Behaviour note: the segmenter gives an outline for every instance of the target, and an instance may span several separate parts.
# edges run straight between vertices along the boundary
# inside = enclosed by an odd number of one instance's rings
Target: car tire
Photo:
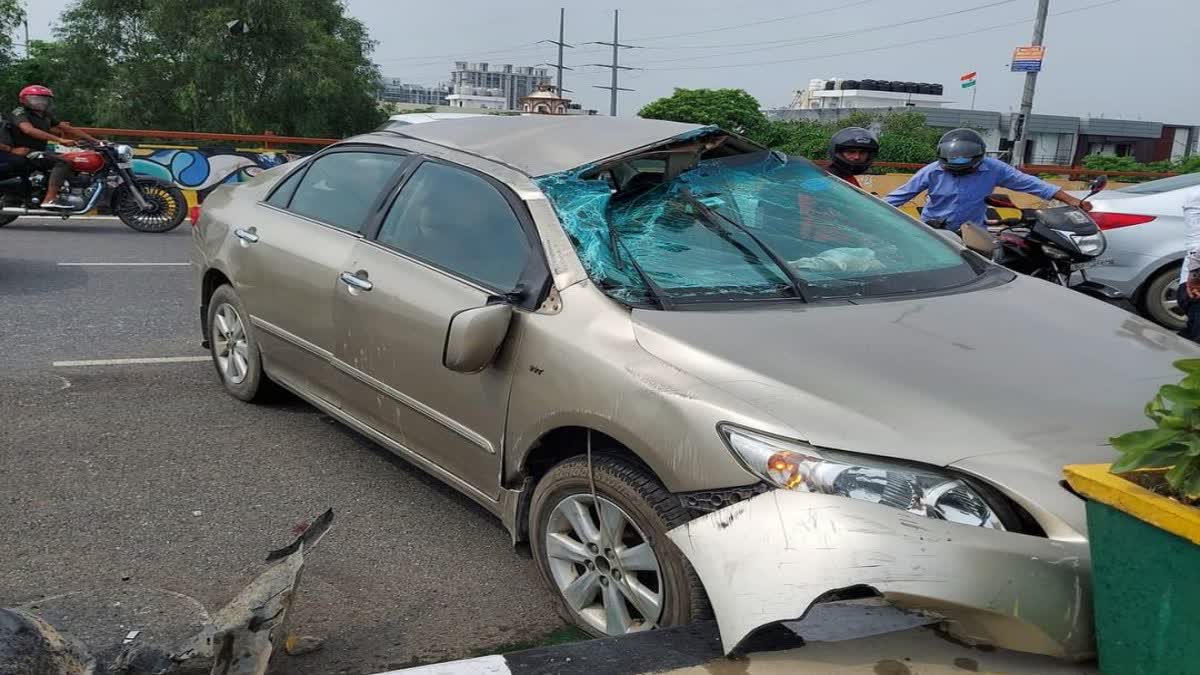
[[[17,215],[0,215],[0,228],[12,223],[20,216]]]
[[[667,532],[691,519],[681,504],[651,473],[630,461],[610,454],[598,453],[593,456],[595,494],[606,516],[625,518],[623,535],[609,542],[600,532],[601,516],[594,506],[586,456],[577,456],[554,466],[536,485],[530,509],[531,546],[540,574],[557,599],[558,609],[564,619],[597,638],[621,633],[622,619],[612,620],[608,607],[623,605],[630,623],[624,632],[681,625],[711,617],[710,604],[700,579],[679,549],[670,541]],[[566,514],[573,510],[577,514],[584,511],[598,535],[593,542],[585,542]],[[567,601],[567,592],[577,584],[595,586],[595,602],[580,603],[581,595],[574,595],[575,603]],[[647,620],[645,607],[657,607],[659,614],[651,622]],[[638,545],[647,544],[654,561],[642,555],[647,551]],[[658,603],[644,601],[657,593]],[[571,559],[583,552],[585,561]],[[560,545],[566,536],[570,549]],[[572,529],[563,534],[563,525]]]
[[[248,313],[233,287],[227,284],[219,287],[211,296],[208,305],[207,328],[211,354],[214,366],[226,391],[234,397],[247,402],[263,402],[274,398],[278,390],[263,371],[261,353]]]
[[[1171,311],[1171,306],[1178,306],[1167,301],[1173,301],[1178,282],[1180,271],[1178,266],[1171,266],[1157,273],[1146,285],[1141,300],[1141,309],[1143,314],[1155,322],[1171,330],[1176,331],[1182,330],[1186,324],[1186,317]]]

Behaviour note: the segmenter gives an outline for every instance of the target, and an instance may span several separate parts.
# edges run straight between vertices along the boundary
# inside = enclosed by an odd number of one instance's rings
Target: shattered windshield
[[[954,248],[934,234],[880,202],[867,197],[803,159],[765,152],[704,160],[670,180],[647,160],[633,160],[624,170],[585,179],[586,169],[544,176],[537,182],[552,201],[591,278],[610,295],[625,302],[663,306],[680,303],[798,298],[804,300],[863,297],[933,291],[965,284],[980,274]]]

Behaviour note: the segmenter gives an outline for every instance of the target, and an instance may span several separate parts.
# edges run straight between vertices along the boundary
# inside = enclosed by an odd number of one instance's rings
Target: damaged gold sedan
[[[1093,652],[1083,502],[1059,483],[1061,465],[1110,459],[1105,438],[1137,425],[1141,403],[1173,376],[1170,363],[1198,348],[1105,304],[998,267],[802,159],[773,152],[717,128],[644,120],[523,115],[434,122],[347,139],[312,157],[212,193],[193,232],[202,329],[221,383],[230,394],[250,402],[281,386],[454,486],[499,516],[518,543],[526,540],[565,617],[594,635],[619,635],[716,615],[728,651],[761,626],[802,617],[815,602],[869,594],[940,620],[959,638],[1077,659]]]

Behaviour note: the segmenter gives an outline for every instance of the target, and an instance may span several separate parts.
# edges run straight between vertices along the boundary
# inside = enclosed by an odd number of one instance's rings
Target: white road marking
[[[193,363],[203,362],[211,360],[211,356],[177,356],[175,357],[157,357],[89,360],[59,361],[52,362],[52,367],[79,367],[102,366],[158,364]]]
[[[105,267],[134,266],[136,267],[167,266],[191,266],[190,262],[58,262],[57,266],[80,267],[86,267],[90,266]]]

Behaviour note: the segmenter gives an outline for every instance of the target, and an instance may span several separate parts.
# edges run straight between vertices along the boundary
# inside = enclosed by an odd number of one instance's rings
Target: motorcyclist
[[[857,187],[861,187],[856,176],[868,172],[879,150],[879,143],[874,133],[861,127],[847,127],[836,132],[831,138],[829,148],[829,171],[834,175]]]
[[[1047,200],[1054,199],[1087,211],[1092,209],[1091,203],[1071,196],[1056,186],[1024,173],[997,159],[986,157],[986,143],[977,131],[961,128],[945,133],[937,144],[938,160],[922,168],[906,183],[885,197],[886,201],[896,207],[902,206],[923,191],[929,192],[927,202],[921,213],[922,221],[934,223],[956,232],[967,222],[983,226],[986,221],[986,199],[997,186],[1037,195]]]
[[[71,165],[59,155],[45,151],[49,143],[70,147],[76,145],[78,140],[100,142],[94,137],[58,119],[53,112],[54,93],[43,85],[28,85],[19,92],[19,106],[11,113],[12,137],[15,154],[26,156],[29,170],[49,171],[48,188],[40,207],[52,210],[74,210],[75,206],[59,200],[59,191],[66,180],[72,174]]]

